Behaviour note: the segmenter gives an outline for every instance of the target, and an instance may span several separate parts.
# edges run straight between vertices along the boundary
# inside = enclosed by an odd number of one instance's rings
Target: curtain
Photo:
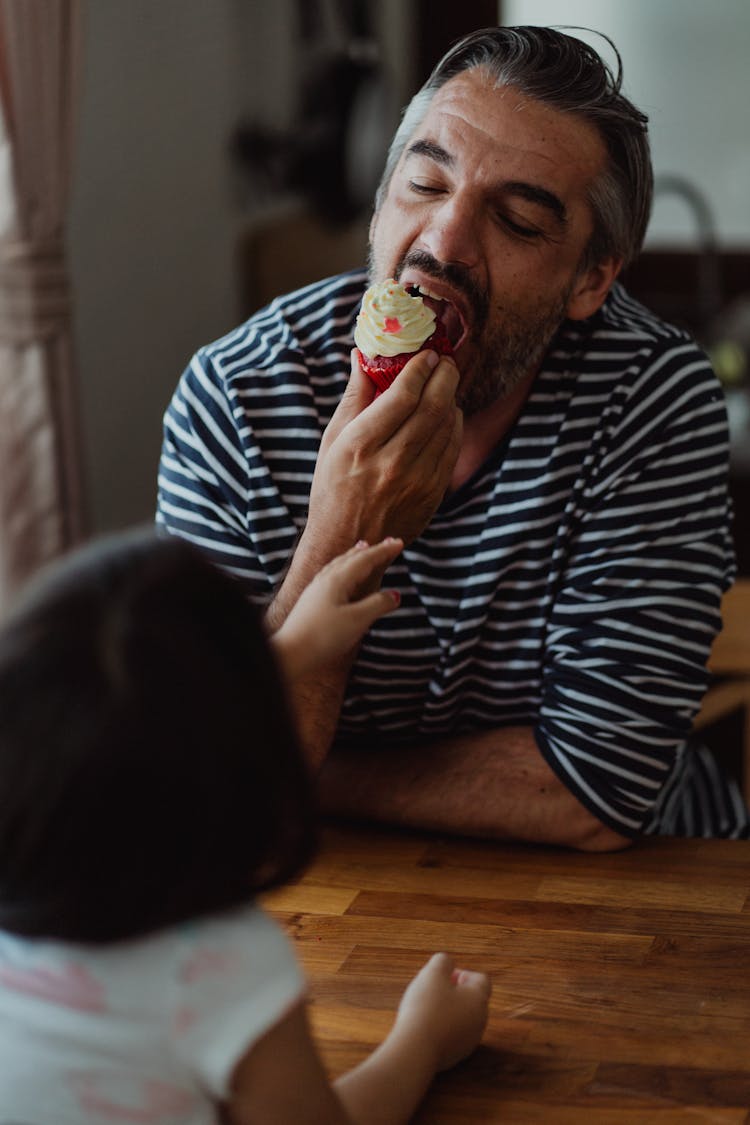
[[[72,342],[71,297],[64,243],[64,229],[72,156],[72,133],[79,18],[78,0],[0,0],[0,616],[17,589],[35,569],[76,544],[84,535],[82,476]]]

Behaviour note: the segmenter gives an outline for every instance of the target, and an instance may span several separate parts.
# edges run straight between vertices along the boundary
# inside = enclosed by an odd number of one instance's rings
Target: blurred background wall
[[[91,524],[96,531],[147,519],[152,511],[160,417],[177,374],[197,345],[229,327],[238,307],[231,264],[236,216],[227,173],[226,140],[242,91],[239,35],[231,5],[210,0],[90,0],[84,10],[83,74],[69,243],[75,296],[75,328]],[[247,63],[260,67],[260,50]]]

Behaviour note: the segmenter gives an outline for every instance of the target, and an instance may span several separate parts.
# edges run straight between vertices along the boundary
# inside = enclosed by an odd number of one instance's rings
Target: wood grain
[[[286,926],[309,978],[312,1022],[326,1067],[333,1076],[358,1063],[388,1032],[399,997],[409,979],[432,952],[446,949],[463,965],[488,971],[494,980],[490,1019],[482,1045],[468,1062],[440,1076],[414,1120],[421,1125],[467,1125],[479,1122],[614,1125],[721,1123],[750,1125],[750,843],[730,841],[649,839],[620,854],[584,855],[559,849],[444,838],[394,830],[333,825],[327,827],[318,859],[297,883],[266,897],[265,906]]]
[[[746,677],[750,674],[750,579],[739,578],[731,588],[724,594],[721,607],[722,617],[722,628],[714,643],[709,662],[709,669],[716,673],[740,674]]]

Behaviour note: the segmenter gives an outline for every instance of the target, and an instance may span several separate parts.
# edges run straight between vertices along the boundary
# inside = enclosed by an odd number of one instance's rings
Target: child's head
[[[67,558],[36,583],[0,633],[0,927],[21,934],[100,943],[133,937],[201,914],[234,906],[294,875],[312,854],[314,821],[310,783],[259,615],[233,582],[182,541],[138,532],[108,538]]]

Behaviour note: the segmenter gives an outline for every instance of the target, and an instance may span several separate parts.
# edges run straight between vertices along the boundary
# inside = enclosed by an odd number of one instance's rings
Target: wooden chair
[[[714,642],[708,667],[711,673],[719,679],[708,689],[695,724],[696,729],[707,726],[739,709],[744,711],[742,734],[742,784],[744,797],[750,804],[750,579],[737,579],[722,601],[722,629]]]

